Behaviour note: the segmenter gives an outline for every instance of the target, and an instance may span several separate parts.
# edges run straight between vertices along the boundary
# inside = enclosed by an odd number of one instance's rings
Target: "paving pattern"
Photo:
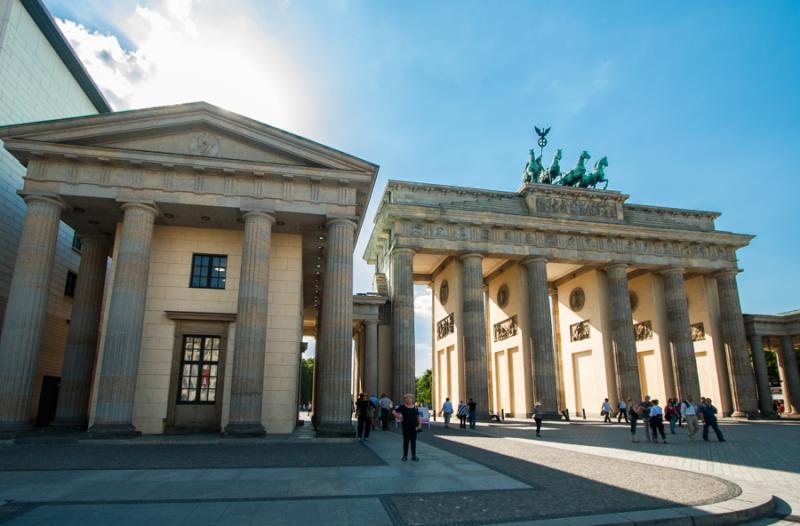
[[[616,513],[622,522],[645,510],[670,508],[678,510],[705,503],[725,501],[749,486],[773,489],[791,502],[800,477],[800,454],[797,440],[800,427],[762,423],[722,424],[728,440],[725,444],[692,442],[680,434],[669,444],[631,444],[625,427],[595,423],[546,423],[542,438],[536,439],[528,422],[480,426],[477,431],[446,429],[437,424],[421,435],[419,462],[401,462],[399,434],[374,432],[370,443],[315,441],[300,431],[300,438],[232,443],[181,438],[166,441],[144,438],[137,444],[88,443],[14,445],[0,442],[0,524],[106,524],[117,526],[132,524],[294,524],[447,525],[522,524],[528,521]],[[758,522],[758,526],[775,523],[775,518]]]

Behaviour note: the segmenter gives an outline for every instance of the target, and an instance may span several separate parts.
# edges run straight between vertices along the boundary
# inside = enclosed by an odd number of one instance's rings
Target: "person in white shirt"
[[[693,439],[698,429],[698,424],[697,409],[691,396],[681,403],[681,414],[687,425],[689,439]]]
[[[601,412],[604,417],[604,422],[607,423],[612,423],[610,416],[611,406],[609,402],[608,398],[606,398],[603,403],[602,406],[602,410]]]
[[[441,411],[444,417],[445,421],[445,427],[449,427],[449,423],[453,412],[453,407],[452,403],[449,398],[447,398],[443,405]]]
[[[667,443],[663,422],[663,409],[659,406],[659,402],[657,399],[652,401],[652,405],[650,408],[649,416],[653,442],[656,444],[659,432],[664,443]]]
[[[382,394],[378,404],[380,413],[381,425],[383,431],[387,430],[393,404],[386,394]]]
[[[621,398],[618,403],[618,409],[617,420],[619,424],[622,418],[624,418],[627,424],[629,422],[628,418],[626,402]]]

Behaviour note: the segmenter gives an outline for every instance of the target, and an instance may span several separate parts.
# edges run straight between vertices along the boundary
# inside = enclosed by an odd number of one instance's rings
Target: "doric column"
[[[46,311],[60,218],[64,205],[56,198],[32,195],[25,198],[27,206],[4,318],[0,343],[0,431],[12,432],[25,430],[30,427],[32,389],[46,316]]]
[[[324,281],[322,304],[321,331],[323,359],[319,363],[318,376],[318,385],[320,392],[316,402],[318,407],[317,433],[323,435],[335,435],[352,436],[351,412],[352,366],[352,332],[353,302],[352,291],[354,236],[356,224],[350,220],[339,218],[327,222],[328,242],[326,273]]]
[[[94,436],[121,435],[132,435],[137,434],[132,422],[135,388],[139,362],[154,221],[157,215],[157,209],[150,204],[136,203],[124,203],[122,207],[124,214],[116,259],[114,263],[114,278],[106,325],[98,392],[93,424],[90,430]]]
[[[542,258],[530,258],[525,260],[523,264],[527,270],[528,290],[528,320],[531,339],[531,353],[533,380],[533,391],[535,402],[541,403],[544,416],[550,418],[558,418],[557,381],[553,335],[546,269],[546,260]]]
[[[625,400],[630,397],[634,400],[641,400],[642,395],[640,383],[637,352],[635,343],[627,275],[627,264],[615,263],[604,268],[607,275],[610,303],[610,317],[612,348],[617,380],[617,398]]]
[[[738,288],[736,280],[737,269],[729,269],[717,273],[716,277],[719,299],[722,336],[730,372],[732,397],[734,408],[733,416],[756,416],[758,411],[754,373],[749,359],[743,319],[740,304]]]
[[[781,355],[784,371],[785,381],[783,387],[785,406],[786,411],[794,415],[800,414],[800,370],[798,370],[798,362],[793,347],[793,339],[791,335],[784,335],[780,337]]]
[[[486,336],[482,265],[483,255],[476,253],[469,253],[460,257],[463,264],[462,327],[464,349],[465,385],[465,392],[467,399],[473,398],[477,405],[477,417],[484,420],[488,419],[489,411],[487,355],[486,350]]]
[[[674,369],[677,376],[676,382],[679,398],[687,400],[690,396],[694,400],[699,401],[701,396],[697,365],[692,338],[684,281],[684,268],[672,268],[662,272],[664,286],[667,326],[674,365]]]
[[[373,394],[380,395],[377,391],[378,387],[378,325],[377,320],[364,320],[365,330],[364,374],[364,391],[371,395]]]
[[[392,296],[391,310],[392,314],[392,355],[393,377],[393,394],[395,402],[402,403],[403,394],[409,393],[414,394],[416,389],[415,370],[414,309],[414,302],[412,264],[414,254],[413,250],[405,248],[393,249],[391,254]]]
[[[82,237],[81,259],[76,284],[68,335],[66,343],[54,426],[61,426],[85,428],[88,421],[88,409],[92,370],[96,353],[98,332],[109,252],[109,245],[104,237]]]
[[[234,344],[229,422],[225,427],[225,435],[240,437],[265,435],[265,431],[261,422],[264,376],[264,369],[267,341],[269,267],[271,244],[271,230],[275,220],[272,215],[264,211],[249,211],[244,214],[244,234],[237,304],[237,317]]]
[[[773,418],[777,416],[772,405],[772,398],[767,367],[766,360],[763,348],[763,341],[762,336],[754,334],[748,337],[750,344],[752,361],[755,373],[756,384],[758,393],[759,408],[762,416],[769,418]]]

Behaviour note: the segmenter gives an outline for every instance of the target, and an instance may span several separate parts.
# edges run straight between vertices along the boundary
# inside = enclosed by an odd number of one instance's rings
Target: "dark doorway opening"
[[[42,382],[36,421],[36,425],[40,427],[50,424],[55,419],[60,382],[60,377],[44,376]]]

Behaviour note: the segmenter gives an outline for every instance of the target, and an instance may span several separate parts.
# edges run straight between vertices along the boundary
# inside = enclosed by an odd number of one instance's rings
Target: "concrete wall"
[[[24,8],[18,0],[0,0],[0,125],[6,125],[97,113],[95,108]],[[42,375],[60,377],[72,300],[63,294],[68,270],[78,273],[79,254],[71,249],[73,230],[62,223],[60,227],[45,330],[33,392],[32,417],[37,413]],[[3,148],[0,140],[0,255],[0,317],[4,314],[26,206],[24,202],[16,193],[21,187],[25,169]]]
[[[133,423],[142,433],[162,433],[168,409],[169,385],[174,349],[174,322],[166,317],[165,311],[180,311],[226,313],[236,313],[243,231],[163,226],[156,225],[154,232],[142,344],[136,390]],[[271,248],[267,345],[262,422],[268,433],[290,433],[295,426],[302,320],[302,276],[301,235],[273,234]],[[200,289],[189,288],[193,253],[227,254],[228,258],[227,282],[224,290]],[[235,324],[231,324],[225,356],[225,379],[222,400],[222,427],[228,422],[232,367],[234,352]],[[107,294],[104,300],[104,313],[108,308],[111,295]],[[95,386],[102,359],[100,355],[95,376]]]
[[[629,281],[629,290],[638,296],[638,306],[633,312],[633,324],[650,321],[652,329],[652,338],[636,342],[637,352],[639,359],[642,394],[664,401],[669,397],[674,396],[671,353],[666,323],[666,317],[663,290],[663,286],[660,282],[660,277],[652,274],[644,274]]]
[[[492,366],[493,412],[497,414],[503,409],[508,416],[523,417],[530,413],[533,406],[530,338],[528,324],[527,281],[524,269],[517,265],[512,265],[490,281],[488,286],[489,300],[488,312],[490,333],[489,345]],[[494,325],[507,319],[517,315],[518,331],[516,335],[500,341],[494,341]],[[497,300],[499,290],[503,285],[507,285],[509,292],[508,304],[501,308]]]
[[[461,400],[466,401],[464,370],[463,341],[462,291],[463,285],[461,266],[461,262],[454,259],[433,279],[435,293],[432,306],[433,328],[433,360],[437,360],[435,368],[434,389],[441,404],[447,396],[452,400],[455,406]],[[437,339],[436,330],[436,323],[443,319],[453,312],[455,325],[454,332],[441,339]],[[441,284],[444,280],[448,281],[449,294],[446,304],[442,305],[439,295]]]

